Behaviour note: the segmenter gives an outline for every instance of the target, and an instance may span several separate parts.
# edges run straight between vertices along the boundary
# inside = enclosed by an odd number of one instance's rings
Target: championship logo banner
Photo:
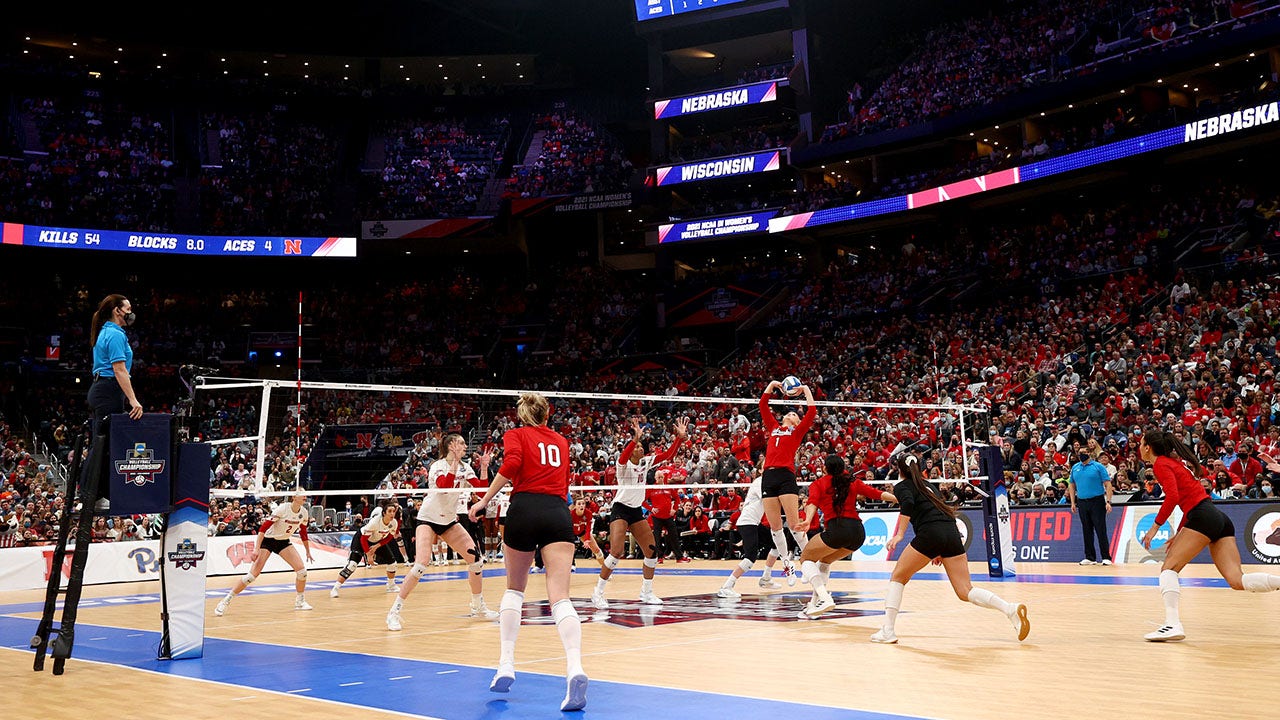
[[[166,413],[146,413],[137,422],[124,414],[112,414],[110,422],[110,455],[111,459],[110,492],[112,514],[117,516],[168,512],[170,505],[170,431],[171,415]]]
[[[208,572],[209,466],[212,446],[202,443],[187,443],[179,447],[179,463],[173,495],[173,509],[168,517],[162,541],[161,556],[163,588],[166,609],[165,630],[168,646],[161,648],[161,658],[178,659],[200,657],[203,653],[206,577]]]

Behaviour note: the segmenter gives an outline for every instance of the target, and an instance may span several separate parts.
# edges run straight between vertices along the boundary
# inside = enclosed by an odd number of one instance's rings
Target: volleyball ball
[[[789,375],[782,380],[782,389],[785,394],[789,396],[794,396],[798,394],[802,385],[801,381],[797,377]]]

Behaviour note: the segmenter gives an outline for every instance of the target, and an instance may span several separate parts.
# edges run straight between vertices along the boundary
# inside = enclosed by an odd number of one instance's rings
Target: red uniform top
[[[568,442],[563,436],[545,426],[526,426],[507,431],[503,437],[504,459],[499,474],[512,480],[512,494],[521,492],[554,495],[563,499],[568,495],[569,477],[569,460]]]
[[[769,406],[771,392],[765,392],[760,399],[760,409],[764,426],[768,436],[764,468],[786,468],[795,473],[794,460],[800,444],[816,418],[816,406],[809,406],[799,424],[793,428],[784,427],[778,422]]]
[[[751,464],[750,438],[745,433],[735,441],[732,446],[732,453],[739,462],[745,464]]]
[[[670,519],[673,515],[675,506],[678,500],[676,491],[661,489],[652,489],[647,492],[647,497],[646,502],[649,506],[651,510],[651,514],[658,519]]]
[[[735,492],[731,490],[718,496],[716,503],[716,507],[717,511],[721,511],[732,512],[737,510],[741,505],[741,497]]]
[[[842,518],[859,519],[855,500],[859,496],[880,499],[882,491],[873,488],[860,480],[854,480],[850,483],[849,492],[839,513],[834,510],[834,491],[831,475],[824,475],[810,485],[807,503],[815,506],[822,512],[823,518],[827,522],[838,517]]]
[[[698,534],[709,534],[710,530],[708,517],[705,514],[701,515],[695,515],[690,518],[690,530],[691,530]]]
[[[573,524],[573,532],[575,537],[582,537],[590,534],[593,518],[593,513],[590,508],[585,508],[581,515],[572,507],[570,511]]]
[[[1166,456],[1158,456],[1153,465],[1154,475],[1164,491],[1164,499],[1155,519],[1156,526],[1163,524],[1170,516],[1174,507],[1178,506],[1182,509],[1184,521],[1187,514],[1208,496],[1202,485],[1180,461]]]

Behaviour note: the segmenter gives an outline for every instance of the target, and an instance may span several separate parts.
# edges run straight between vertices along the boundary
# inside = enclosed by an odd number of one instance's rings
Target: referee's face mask
[[[121,312],[121,325],[127,327],[132,326],[136,319],[136,315],[131,311],[131,307],[123,304],[118,308]]]

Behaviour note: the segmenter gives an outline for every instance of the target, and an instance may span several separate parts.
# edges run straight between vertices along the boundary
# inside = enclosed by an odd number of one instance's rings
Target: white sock
[[[772,567],[766,566],[763,572],[762,579],[766,581],[771,580],[772,574]]]
[[[552,607],[552,617],[555,623],[566,653],[567,663],[567,676],[584,674],[581,663],[581,625],[580,620],[570,600],[564,599],[555,603]]]
[[[790,557],[785,531],[783,530],[772,530],[771,535],[774,545],[780,557],[785,558]]]
[[[969,593],[968,602],[978,606],[996,610],[1008,616],[1013,611],[1013,606],[1009,603],[993,593],[987,590],[979,588],[972,588]]]
[[[1280,590],[1280,575],[1276,575],[1260,572],[1244,573],[1242,576],[1242,585],[1245,590],[1256,593],[1268,592]]]
[[[514,665],[514,650],[521,622],[522,608],[524,593],[507,588],[504,594],[500,606],[500,665]]]
[[[885,613],[884,628],[892,632],[894,628],[901,604],[903,593],[905,586],[901,583],[890,581],[885,600]]]
[[[796,542],[800,552],[802,553],[807,545],[809,539],[807,533],[798,533],[788,528],[788,530]]]
[[[831,563],[819,562],[817,565],[818,570],[823,576],[826,581],[830,581]]]
[[[1179,577],[1178,573],[1172,570],[1163,570],[1159,576],[1159,585],[1164,603],[1166,616],[1165,625],[1180,625],[1179,610],[1180,596]]]
[[[821,602],[825,602],[833,599],[826,588],[825,577],[819,572],[815,572],[810,581],[812,585],[815,598]]]
[[[609,580],[607,579],[599,578],[597,582],[595,590],[596,593],[602,595],[604,594]]]
[[[732,589],[736,586],[737,577],[730,575],[724,582],[722,586],[725,589]]]
[[[653,579],[644,579],[642,582],[642,593],[652,593],[652,589]]]
[[[403,598],[397,597],[393,603],[390,611],[398,613],[402,608],[404,603]]]
[[[471,603],[473,606],[480,605],[483,601],[483,594],[471,594]]]

